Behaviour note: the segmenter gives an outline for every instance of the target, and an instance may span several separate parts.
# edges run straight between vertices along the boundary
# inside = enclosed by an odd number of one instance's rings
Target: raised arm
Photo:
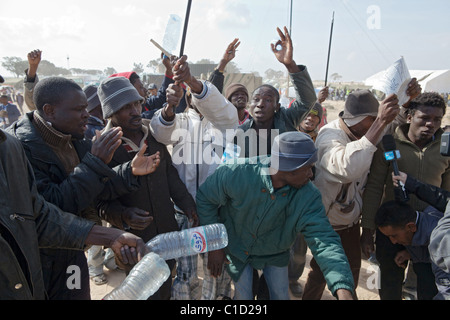
[[[293,82],[296,94],[296,98],[289,109],[285,110],[290,122],[293,127],[297,128],[305,115],[309,113],[310,110],[314,105],[317,100],[313,84],[306,67],[302,65],[297,65],[293,58],[293,46],[291,38],[285,26],[284,28],[284,34],[278,27],[277,29],[280,39],[275,43],[271,43],[271,49],[278,61],[284,65],[289,73],[289,75]]]
[[[37,72],[39,64],[41,61],[42,51],[38,49],[32,51],[27,54],[28,64],[28,69],[24,71],[26,75],[24,83],[24,96],[25,102],[30,110],[35,110],[36,108],[33,101],[33,94],[35,85],[38,81]]]
[[[228,45],[225,51],[223,56],[218,65],[215,69],[211,74],[209,81],[216,86],[220,93],[224,92],[223,91],[224,79],[225,78],[223,74],[227,65],[230,61],[234,59],[237,49],[241,43],[237,37]]]

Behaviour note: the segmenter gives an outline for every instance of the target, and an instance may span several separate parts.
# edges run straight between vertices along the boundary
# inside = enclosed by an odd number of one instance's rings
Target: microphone
[[[396,150],[396,144],[394,139],[392,135],[384,135],[382,139],[382,143],[385,151],[384,155],[386,160],[389,162],[392,162],[394,174],[398,176],[399,172],[397,161],[400,157],[400,153],[399,150]],[[396,200],[400,201],[405,202],[409,200],[409,196],[402,181],[399,181],[400,187],[394,188],[395,196]]]

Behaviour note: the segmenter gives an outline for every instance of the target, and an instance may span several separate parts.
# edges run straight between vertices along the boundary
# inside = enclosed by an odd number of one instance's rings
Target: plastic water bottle
[[[238,158],[240,154],[241,150],[240,146],[232,143],[228,143],[225,149],[221,161],[222,159],[222,163],[224,163],[227,161]]]
[[[171,14],[169,17],[168,23],[167,23],[164,36],[162,45],[164,49],[166,49],[169,53],[174,54],[179,42],[181,33],[181,27],[182,29],[181,22],[182,22],[180,16],[179,16],[175,14]]]
[[[156,253],[150,252],[143,257],[133,268],[123,282],[115,289],[103,298],[103,300],[145,300],[156,292],[167,279],[170,275],[170,271],[166,262],[159,256]]]
[[[225,226],[219,223],[187,229],[180,231],[172,232],[160,234],[155,237],[146,243],[146,247],[152,252],[156,253],[162,258],[166,260],[208,252],[224,248],[228,245],[228,237]]]

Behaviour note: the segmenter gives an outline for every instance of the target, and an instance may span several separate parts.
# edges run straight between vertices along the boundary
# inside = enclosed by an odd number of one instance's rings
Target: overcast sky
[[[345,80],[360,81],[386,68],[403,55],[409,69],[424,69],[428,70],[449,69],[450,31],[449,22],[450,2],[446,0],[413,1],[373,0],[293,0],[292,31],[294,46],[294,58],[297,64],[306,64],[313,80],[324,80],[325,74],[331,22],[333,10],[335,15],[329,74],[338,73]],[[153,39],[162,44],[170,14],[176,14],[184,20],[188,0],[114,0],[40,1],[18,0],[14,1],[2,1],[0,16],[0,57],[17,56],[25,59],[28,52],[39,47],[43,52],[43,58],[60,67],[65,67],[103,70],[107,67],[113,67],[119,72],[132,70],[134,63],[146,63],[159,57],[160,51],[148,40]],[[277,39],[276,27],[289,26],[289,16],[290,0],[193,0],[185,48],[185,52],[192,63],[204,58],[218,62],[228,44],[235,38],[239,38],[242,43],[234,61],[243,72],[258,71],[262,76],[267,69],[284,70],[284,66],[277,62],[270,49],[270,42]],[[0,65],[0,73],[11,76]],[[174,54],[179,54],[179,46]]]

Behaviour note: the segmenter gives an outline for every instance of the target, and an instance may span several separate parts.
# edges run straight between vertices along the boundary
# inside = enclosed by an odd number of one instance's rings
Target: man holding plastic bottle
[[[311,138],[303,132],[285,132],[275,138],[270,156],[242,159],[222,165],[205,182],[199,189],[196,197],[198,213],[201,225],[205,225],[219,222],[225,225],[228,233],[229,243],[227,248],[209,252],[208,267],[213,275],[219,276],[224,263],[235,284],[235,300],[249,300],[253,298],[252,285],[253,269],[263,270],[268,287],[271,299],[289,300],[288,267],[291,247],[299,233],[303,234],[308,245],[323,271],[331,292],[339,299],[352,299],[354,284],[349,265],[338,236],[332,228],[326,216],[319,192],[310,181],[313,166],[317,159],[317,151]],[[251,194],[241,190],[251,190]]]

